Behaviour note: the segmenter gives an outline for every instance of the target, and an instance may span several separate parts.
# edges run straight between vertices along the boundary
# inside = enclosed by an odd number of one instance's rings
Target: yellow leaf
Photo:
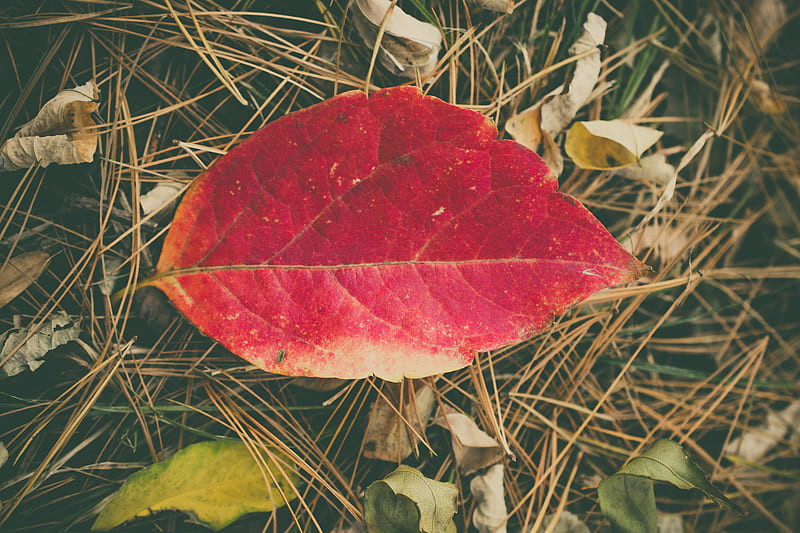
[[[92,531],[106,531],[136,517],[147,516],[156,511],[175,509],[188,512],[215,530],[221,529],[248,512],[270,512],[297,497],[294,487],[298,480],[286,457],[275,449],[263,454],[264,473],[243,442],[222,440],[197,443],[182,450],[166,461],[156,464],[132,475],[102,511],[92,527]]]
[[[664,133],[658,130],[629,123],[619,120],[599,121],[577,122],[568,130],[565,145],[565,151],[573,160],[577,166],[586,169],[606,170],[624,167],[638,162],[642,153],[657,142]]]

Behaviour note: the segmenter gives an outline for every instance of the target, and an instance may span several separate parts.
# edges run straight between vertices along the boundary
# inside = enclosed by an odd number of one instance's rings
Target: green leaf
[[[641,455],[632,459],[612,476],[600,483],[598,493],[602,512],[611,522],[615,533],[648,533],[656,531],[656,509],[653,491],[653,480],[666,481],[681,489],[698,489],[718,505],[732,509],[741,514],[745,514],[743,510],[709,482],[705,474],[687,455],[679,444],[668,440],[658,440]]]
[[[365,515],[368,533],[456,533],[456,528],[453,517],[456,512],[458,491],[453,484],[431,480],[415,469],[401,464],[397,469],[384,478],[371,484],[367,489],[365,495]]]
[[[657,529],[657,513],[654,494],[653,481],[647,478],[616,473],[598,485],[598,494],[602,513],[611,522],[614,533],[655,533]]]
[[[266,465],[266,477],[246,446],[242,442],[221,440],[196,443],[182,450],[166,461],[156,464],[132,475],[102,511],[92,527],[93,531],[106,531],[136,517],[146,516],[157,511],[175,509],[191,513],[214,530],[221,529],[248,512],[268,512],[280,507],[298,496],[293,488],[299,480],[289,465],[288,459],[275,449],[263,454],[263,464]]]

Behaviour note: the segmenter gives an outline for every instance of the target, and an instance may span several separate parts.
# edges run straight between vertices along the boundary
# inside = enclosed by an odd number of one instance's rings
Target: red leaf
[[[544,328],[556,314],[604,287],[635,279],[642,268],[577,200],[555,191],[557,184],[538,155],[511,141],[498,141],[496,127],[481,115],[425,96],[409,86],[382,90],[368,97],[359,92],[346,93],[271,123],[230,152],[194,182],[177,211],[151,284],[159,287],[200,330],[262,369],[280,374],[351,378],[374,374],[387,379],[424,376],[456,369],[471,363],[475,351],[492,350],[525,339]]]

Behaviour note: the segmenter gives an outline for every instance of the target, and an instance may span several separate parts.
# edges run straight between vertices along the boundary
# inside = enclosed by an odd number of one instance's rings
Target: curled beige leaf
[[[782,442],[787,441],[796,446],[800,441],[800,401],[795,401],[779,411],[768,409],[766,419],[764,423],[745,432],[740,436],[730,441],[724,450],[725,454],[738,456],[752,462],[762,461],[770,451]]]
[[[54,314],[46,323],[11,329],[0,335],[0,378],[14,376],[22,372],[27,368],[31,371],[37,370],[44,362],[43,358],[50,351],[68,342],[77,338],[81,330],[80,325],[81,319],[61,312]]]
[[[174,211],[174,205],[181,194],[187,188],[188,184],[179,182],[169,181],[164,181],[158,183],[155,187],[146,193],[140,196],[139,201],[143,214],[149,215],[161,210]]]
[[[776,37],[780,29],[787,22],[787,9],[785,3],[781,0],[755,0],[750,6],[750,11],[748,19],[760,46],[764,47]]]
[[[572,56],[589,53],[577,62],[574,75],[565,93],[562,88],[550,93],[553,97],[543,106],[542,112],[541,127],[553,137],[560,133],[575,116],[578,110],[586,104],[598,80],[601,64],[601,56],[599,46],[605,41],[606,25],[605,19],[594,13],[589,13],[583,27],[584,31],[582,35],[571,47],[570,52]]]
[[[92,80],[83,85],[62,91],[45,104],[34,119],[23,126],[15,136],[7,140],[0,148],[0,170],[9,171],[28,168],[37,163],[44,166],[54,163],[61,165],[89,162],[93,159],[97,142],[97,133],[92,129],[95,125],[90,114],[97,109],[97,87]]]
[[[452,438],[452,444],[455,461],[461,472],[467,475],[495,464],[502,460],[503,454],[502,448],[498,442],[478,427],[473,419],[447,406],[443,406],[435,419],[434,423],[450,431]]]
[[[481,533],[503,533],[507,532],[506,523],[508,514],[504,496],[503,480],[504,476],[504,466],[500,464],[495,464],[470,480],[470,491],[476,503],[472,518],[473,526]]]
[[[90,80],[86,84],[62,91],[43,105],[36,117],[24,125],[15,136],[20,137],[46,136],[57,133],[64,133],[71,129],[89,126],[90,117],[81,115],[81,111],[88,109],[93,112],[97,106],[97,88],[94,81]],[[86,108],[75,104],[83,102],[90,105]]]
[[[633,253],[642,254],[645,250],[652,249],[652,261],[659,260],[666,264],[681,254],[689,244],[689,236],[671,224],[661,224],[657,220],[653,220],[624,242],[622,246]]]
[[[631,165],[617,170],[616,173],[630,179],[644,181],[661,185],[667,184],[670,180],[675,172],[675,167],[669,163],[663,153],[656,153],[651,155],[641,158],[638,165]]]
[[[2,158],[3,165],[0,169],[10,171],[26,168],[38,163],[45,167],[52,163],[61,165],[81,163],[91,161],[91,158],[85,159],[78,146],[66,134],[43,137],[14,137],[8,140],[0,150],[0,158]]]
[[[358,33],[368,46],[375,46],[381,26],[384,32],[380,42],[380,50],[379,57],[383,66],[394,74],[416,79],[417,74],[424,76],[432,72],[437,62],[442,40],[441,32],[434,26],[412,17],[388,0],[356,0],[354,19]]]

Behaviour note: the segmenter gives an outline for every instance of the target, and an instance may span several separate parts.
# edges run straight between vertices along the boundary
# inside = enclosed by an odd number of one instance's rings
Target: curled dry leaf
[[[36,370],[45,362],[41,359],[50,351],[68,342],[77,338],[80,332],[80,318],[73,317],[61,312],[51,317],[48,321],[32,331],[30,327],[9,330],[0,335],[0,377],[8,377],[16,375],[24,371],[26,367],[32,371]]]
[[[537,155],[511,141],[498,141],[495,126],[483,116],[423,95],[413,87],[396,87],[371,94],[349,92],[270,124],[222,157],[190,186],[176,213],[154,275],[141,284],[159,287],[199,329],[260,368],[283,375],[352,378],[373,374],[391,380],[432,375],[469,365],[476,351],[491,350],[526,339],[549,324],[553,316],[603,288],[635,279],[644,269],[575,198],[556,192],[557,184]]]
[[[5,264],[0,263],[0,308],[5,306],[21,293],[43,273],[49,264],[50,256],[43,252],[28,252],[6,260]]]
[[[447,406],[443,406],[435,419],[434,423],[450,431],[452,438],[452,446],[456,464],[464,475],[468,475],[497,463],[502,460],[503,454],[502,448],[494,438],[490,436],[478,427],[473,419]]]
[[[662,153],[657,153],[641,158],[638,165],[631,165],[618,169],[615,173],[634,180],[640,180],[661,185],[666,185],[671,179],[675,172],[675,167],[668,162],[666,156]]]
[[[563,170],[563,157],[559,146],[548,132],[541,129],[541,106],[537,105],[522,112],[512,117],[506,122],[505,129],[515,141],[530,149],[539,153],[549,169],[551,176],[558,177]]]
[[[500,464],[495,464],[472,478],[470,482],[470,491],[476,503],[476,507],[473,513],[472,521],[475,528],[481,533],[503,533],[507,532],[506,523],[508,513],[504,497],[504,466]]]
[[[564,149],[578,167],[586,169],[605,170],[621,168],[638,162],[643,152],[655,144],[664,133],[653,128],[645,127],[619,120],[576,122],[568,131]]]
[[[368,46],[375,47],[379,32],[383,27],[383,34],[380,40],[379,58],[383,66],[392,73],[414,79],[417,75],[424,76],[432,72],[437,62],[442,40],[441,32],[434,26],[421,21],[409,15],[389,0],[355,0],[354,20],[358,33]]]
[[[589,54],[577,62],[574,74],[565,93],[562,88],[551,92],[552,97],[543,106],[541,117],[541,128],[554,137],[564,129],[575,116],[578,110],[586,104],[597,82],[600,73],[601,59],[599,47],[604,43],[606,30],[606,23],[604,19],[595,13],[589,13],[583,27],[584,31],[582,35],[569,50],[572,55]]]
[[[598,80],[601,64],[601,55],[598,47],[605,41],[606,23],[602,17],[590,12],[583,27],[585,31],[570,49],[571,55],[588,54],[577,61],[574,73],[566,87],[559,87],[549,93],[537,103],[513,116],[507,122],[505,128],[514,140],[532,150],[537,151],[540,144],[544,145],[543,157],[556,176],[560,174],[563,164],[561,153],[554,140],[574,118],[578,110],[586,104]]]
[[[784,114],[787,110],[786,103],[781,95],[775,91],[771,86],[762,80],[755,79],[751,82],[750,87],[751,91],[749,95],[750,100],[760,112],[771,115]]]
[[[417,382],[413,401],[400,402],[401,383],[385,383],[381,390],[383,394],[376,398],[371,408],[364,439],[363,453],[366,458],[400,462],[410,455],[416,447],[418,440],[416,435],[422,435],[435,405],[435,396],[433,390],[422,382]],[[414,386],[414,381],[407,381],[405,386]]]
[[[685,233],[680,231],[674,226],[670,224],[665,225],[654,219],[638,231],[622,244],[632,253],[640,253],[648,249],[652,249],[654,258],[666,263],[680,255],[689,243],[689,236]]]
[[[98,106],[96,100],[98,96],[97,87],[92,80],[83,85],[62,91],[44,105],[34,119],[22,127],[16,135],[5,142],[0,149],[0,170],[9,171],[27,168],[38,163],[42,166],[47,166],[52,163],[60,164],[74,164],[92,161],[96,148],[97,136],[91,114]]]
[[[784,0],[756,0],[750,4],[748,20],[753,30],[758,43],[763,48],[777,36],[781,27],[788,21],[787,10]]]
[[[140,197],[139,202],[144,215],[149,215],[163,209],[168,210],[174,209],[174,205],[180,195],[186,188],[188,184],[170,181],[160,182],[149,191]]]
[[[738,456],[748,461],[755,462],[761,460],[784,439],[796,444],[800,441],[800,401],[795,401],[780,411],[768,410],[765,423],[749,430],[729,442],[725,449],[725,454]]]

